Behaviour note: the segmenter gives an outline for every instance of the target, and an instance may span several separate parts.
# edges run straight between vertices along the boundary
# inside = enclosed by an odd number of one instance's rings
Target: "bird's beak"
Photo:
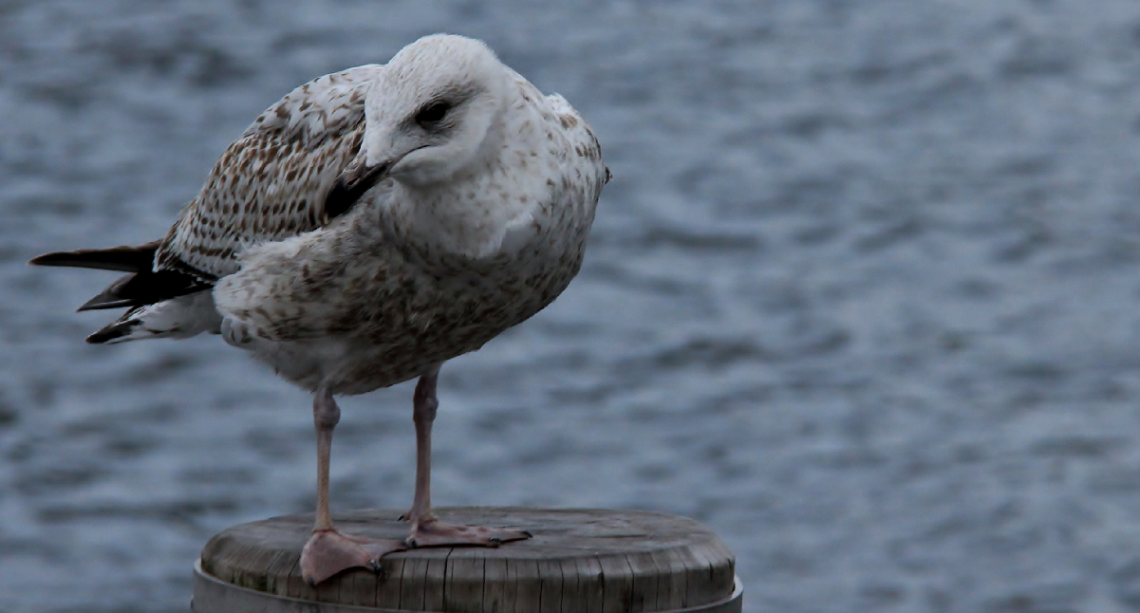
[[[373,166],[360,163],[350,164],[339,176],[330,191],[325,202],[325,211],[329,219],[333,219],[347,212],[363,194],[385,178],[394,164],[389,160]]]

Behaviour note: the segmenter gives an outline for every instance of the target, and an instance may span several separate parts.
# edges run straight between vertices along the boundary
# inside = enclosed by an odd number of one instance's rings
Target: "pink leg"
[[[531,534],[525,531],[475,526],[463,526],[447,524],[440,521],[432,514],[430,496],[431,447],[431,432],[438,406],[436,392],[439,370],[438,366],[420,377],[414,393],[414,419],[417,441],[417,471],[413,504],[408,513],[401,518],[413,522],[409,536],[403,541],[410,547],[473,545],[495,547],[502,543],[530,538]]]
[[[329,485],[328,480],[333,430],[339,421],[340,411],[330,392],[326,390],[319,390],[314,397],[314,421],[317,434],[318,462],[318,489],[316,519],[312,535],[304,547],[300,562],[303,576],[308,583],[315,585],[348,568],[364,567],[379,571],[378,558],[387,553],[407,549],[403,542],[395,540],[373,540],[341,534],[336,530],[329,512],[328,495]]]

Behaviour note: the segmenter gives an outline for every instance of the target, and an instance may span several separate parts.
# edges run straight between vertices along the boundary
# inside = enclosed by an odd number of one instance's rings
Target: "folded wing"
[[[237,256],[249,245],[280,240],[320,228],[331,220],[324,209],[325,199],[338,176],[360,149],[364,128],[364,98],[368,87],[383,66],[366,65],[322,77],[297,88],[262,114],[221,156],[196,199],[188,205],[157,251],[156,270],[174,270],[217,278],[238,271]]]
[[[164,239],[138,246],[50,253],[32,259],[31,264],[115,270],[129,272],[82,306],[81,310],[129,307],[124,317],[88,338],[92,342],[132,341],[143,329],[148,333],[137,337],[184,336],[217,327],[216,314],[208,292],[198,299],[192,296],[212,288],[218,279],[239,270],[238,256],[249,246],[284,239],[318,229],[331,221],[324,208],[326,197],[338,176],[359,151],[364,129],[364,96],[383,66],[366,65],[321,77],[301,86],[270,107],[222,154],[196,198],[189,203]]]

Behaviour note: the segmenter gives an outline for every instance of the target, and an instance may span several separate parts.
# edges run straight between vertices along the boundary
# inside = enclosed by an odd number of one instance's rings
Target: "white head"
[[[499,121],[507,106],[511,73],[483,42],[454,35],[432,35],[420,39],[401,50],[386,66],[367,94],[365,101],[366,126],[360,153],[346,172],[348,177],[371,185],[386,175],[414,187],[425,188],[448,181],[464,171],[477,169],[479,161],[497,152],[499,143],[494,141],[499,135],[492,129]]]

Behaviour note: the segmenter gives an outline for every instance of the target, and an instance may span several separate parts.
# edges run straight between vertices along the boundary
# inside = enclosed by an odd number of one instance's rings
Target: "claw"
[[[521,530],[521,533],[525,535],[529,538],[533,538],[533,533],[528,530]]]
[[[488,540],[493,543],[497,544],[501,544],[503,542],[501,538],[499,537],[490,537]]]

